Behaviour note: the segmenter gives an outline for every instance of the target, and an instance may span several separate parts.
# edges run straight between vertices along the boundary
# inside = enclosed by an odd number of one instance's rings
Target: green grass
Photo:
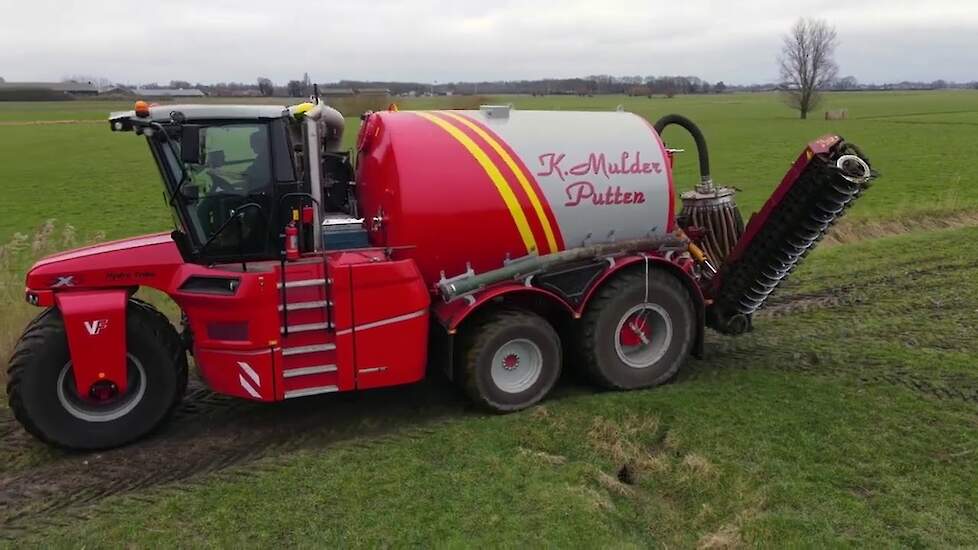
[[[392,434],[308,450],[275,452],[256,467],[237,467],[238,475],[208,475],[192,481],[105,499],[72,522],[54,521],[22,545],[63,547],[306,546],[738,546],[971,546],[978,537],[978,341],[978,246],[978,227],[907,234],[817,249],[796,272],[751,334],[736,339],[709,335],[706,360],[691,362],[677,382],[651,391],[604,393],[566,383],[555,398],[532,410],[502,417],[463,413],[432,427],[416,428],[408,417],[388,430]],[[675,111],[695,119],[707,133],[716,180],[743,189],[738,199],[747,212],[759,206],[809,139],[834,130],[862,147],[884,175],[850,215],[861,223],[879,224],[978,211],[978,169],[972,159],[978,136],[978,92],[830,93],[825,109],[848,108],[848,121],[798,120],[770,94],[650,98],[492,97],[525,109],[613,109],[619,104],[650,119]],[[109,239],[168,229],[169,217],[146,145],[135,136],[112,134],[103,120],[108,110],[129,108],[127,103],[69,102],[0,105],[0,182],[4,187],[0,243],[18,232],[33,234],[48,218],[60,221],[40,243],[40,251],[57,249],[102,233]],[[28,250],[0,260],[0,353],[35,311],[20,302],[22,270],[34,251]],[[64,458],[40,446],[32,454],[0,448],[0,462],[19,470]],[[676,129],[665,132],[670,146],[687,148],[677,171],[681,189],[695,180],[693,144]],[[635,478],[631,486],[616,481],[623,464]],[[423,99],[403,107],[439,107],[437,100]],[[348,118],[347,144],[352,142],[358,118]],[[94,121],[80,124],[27,124],[60,120]]]
[[[111,498],[67,528],[51,528],[30,544],[100,548],[135,543],[141,546],[473,546],[636,547],[746,544],[773,547],[870,546],[970,546],[978,536],[978,410],[977,344],[972,337],[978,316],[978,247],[966,247],[951,255],[952,244],[978,239],[978,229],[958,229],[870,241],[815,252],[783,299],[830,293],[847,301],[788,314],[761,316],[754,333],[739,339],[710,337],[706,361],[692,361],[676,383],[648,391],[596,393],[574,386],[533,410],[506,416],[462,416],[423,430],[405,426],[391,436],[280,456],[245,476],[208,476],[181,491],[156,491],[137,499]],[[621,466],[628,466],[634,485],[617,481]],[[948,398],[937,387],[972,399]],[[892,258],[888,269],[880,269],[879,258]]]
[[[825,133],[837,132],[862,147],[885,177],[880,183],[887,190],[856,206],[851,215],[857,219],[887,220],[929,216],[941,211],[978,209],[978,163],[972,162],[974,143],[978,143],[978,91],[938,92],[829,94],[825,108],[849,108],[850,121],[799,120],[771,94],[740,94],[649,99],[609,96],[591,98],[514,96],[488,99],[497,102],[510,102],[523,109],[614,109],[618,104],[652,120],[671,111],[687,115],[703,127],[711,147],[712,170],[717,181],[743,189],[738,200],[748,212],[762,203],[807,142]],[[104,121],[109,111],[129,108],[129,103],[80,101],[52,103],[0,103],[0,176],[5,196],[4,216],[0,220],[0,243],[16,232],[30,232],[49,217],[75,225],[82,234],[103,229],[110,239],[169,228],[169,215],[161,200],[160,183],[143,141],[131,134],[112,134]],[[695,180],[695,153],[691,142],[679,129],[668,129],[665,137],[670,145],[687,149],[680,157],[677,176],[680,188],[688,189]],[[404,102],[403,108],[434,108],[446,100],[424,98]],[[351,145],[360,120],[355,116],[348,118],[347,145]],[[20,123],[47,120],[83,120],[91,123],[37,125]]]

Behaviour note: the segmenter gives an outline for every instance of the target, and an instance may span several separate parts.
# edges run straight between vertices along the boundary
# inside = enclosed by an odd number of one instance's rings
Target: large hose
[[[689,119],[681,115],[675,114],[668,114],[656,121],[653,127],[660,136],[665,128],[670,125],[679,125],[688,131],[694,140],[697,149],[701,180],[701,182],[712,184],[709,162],[709,156],[706,141],[704,136],[700,129]]]
[[[659,119],[653,126],[659,135],[668,125],[678,125],[687,130],[696,143],[700,173],[700,183],[692,190],[682,194],[682,210],[678,219],[679,225],[685,229],[691,226],[703,231],[702,239],[699,243],[712,266],[718,266],[737,243],[744,229],[742,220],[735,201],[735,189],[715,186],[710,172],[709,155],[705,137],[696,124],[686,117],[671,113]]]

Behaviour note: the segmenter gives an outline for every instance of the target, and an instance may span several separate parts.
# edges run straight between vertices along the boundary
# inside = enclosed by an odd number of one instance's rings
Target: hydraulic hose
[[[681,115],[675,114],[668,114],[657,120],[653,126],[656,131],[660,136],[665,128],[670,125],[677,125],[682,127],[687,130],[694,140],[697,149],[701,180],[702,183],[712,186],[712,179],[710,174],[709,157],[706,141],[702,131],[689,119]]]

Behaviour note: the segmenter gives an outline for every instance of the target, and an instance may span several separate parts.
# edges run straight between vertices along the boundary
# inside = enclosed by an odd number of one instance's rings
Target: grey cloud
[[[46,80],[83,72],[126,82],[184,80],[208,82],[227,80],[249,81],[262,74],[280,83],[308,72],[320,82],[342,78],[432,81],[553,77],[595,74],[694,74],[710,80],[744,83],[774,80],[780,37],[798,16],[823,16],[838,27],[841,45],[837,55],[841,71],[865,81],[978,79],[978,10],[971,0],[851,0],[844,4],[819,0],[802,4],[765,0],[742,2],[708,0],[660,1],[560,0],[479,2],[431,0],[286,4],[253,0],[172,1],[150,4],[113,0],[82,2],[5,0],[0,23],[0,75],[10,80]]]

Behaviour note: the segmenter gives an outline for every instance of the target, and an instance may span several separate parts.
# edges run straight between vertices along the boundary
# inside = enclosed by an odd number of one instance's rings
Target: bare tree
[[[262,96],[270,97],[274,95],[274,85],[272,81],[266,77],[257,77],[257,83],[259,91]]]
[[[821,100],[820,91],[831,84],[837,75],[838,69],[833,57],[837,41],[836,30],[825,21],[818,19],[803,18],[798,20],[783,40],[783,48],[779,59],[783,93],[785,101],[789,107],[799,111],[801,119],[806,119],[809,112],[816,108]]]
[[[298,80],[290,80],[287,84],[287,90],[290,97],[301,97],[303,94],[303,82]]]

